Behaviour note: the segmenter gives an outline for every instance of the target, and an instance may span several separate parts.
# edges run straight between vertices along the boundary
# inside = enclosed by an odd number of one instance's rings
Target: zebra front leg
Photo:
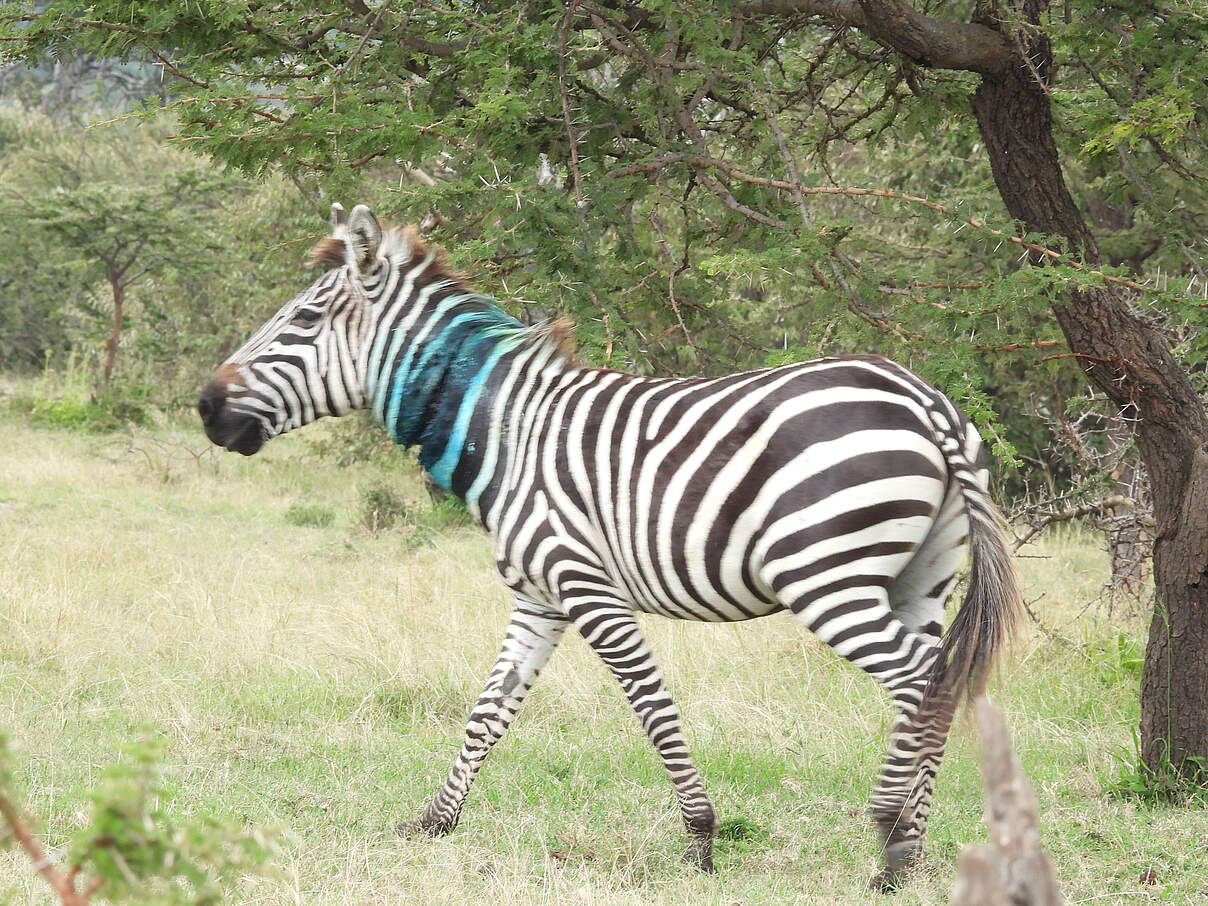
[[[590,602],[566,602],[569,615],[588,643],[607,665],[619,682],[670,777],[690,839],[684,859],[706,872],[713,872],[712,849],[717,820],[714,809],[692,760],[681,732],[678,710],[663,684],[660,673],[631,610],[621,603],[597,600]]]
[[[456,827],[467,794],[490,749],[505,733],[535,679],[557,645],[568,623],[567,616],[530,602],[517,599],[501,652],[467,723],[463,745],[445,782],[418,820],[401,823],[395,830],[402,836],[437,836],[449,833]]]

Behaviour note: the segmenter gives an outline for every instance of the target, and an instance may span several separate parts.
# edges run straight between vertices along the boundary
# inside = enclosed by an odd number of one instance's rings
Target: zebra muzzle
[[[203,391],[197,406],[207,437],[214,443],[227,449],[248,456],[257,452],[263,445],[265,438],[261,421],[253,415],[235,410],[228,406],[225,394],[221,387],[211,384]]]

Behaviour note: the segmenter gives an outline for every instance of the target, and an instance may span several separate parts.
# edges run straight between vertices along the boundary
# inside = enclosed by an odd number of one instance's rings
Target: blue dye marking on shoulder
[[[445,444],[440,458],[427,468],[429,473],[439,485],[447,490],[451,489],[453,473],[461,458],[470,422],[483,388],[495,365],[506,352],[518,345],[518,341],[510,342],[505,340],[497,343],[480,369],[471,379],[463,394],[453,427]]]
[[[420,460],[438,483],[447,489],[461,456],[469,423],[492,369],[506,352],[519,346],[531,330],[481,296],[471,295],[444,301],[432,311],[430,318],[441,319],[463,307],[444,325],[419,342],[413,341],[389,380],[388,404],[381,420],[395,441],[404,446],[422,443]]]

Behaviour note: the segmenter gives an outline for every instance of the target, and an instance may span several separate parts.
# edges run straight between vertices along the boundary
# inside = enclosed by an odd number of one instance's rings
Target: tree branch
[[[610,171],[606,175],[616,178],[641,172],[653,172],[678,162],[687,162],[701,170],[712,168],[722,171],[734,179],[754,185],[808,195],[828,195],[887,198],[917,204],[998,238],[1028,250],[1049,261],[1066,265],[1072,269],[1098,278],[1108,283],[1123,286],[1142,293],[1152,292],[1157,289],[1089,267],[1071,256],[991,227],[980,219],[959,217],[951,208],[918,196],[878,189],[830,186],[804,186],[787,181],[767,178],[746,173],[725,162],[703,155],[695,155],[689,152],[669,152],[653,160]]]
[[[577,200],[582,199],[577,138],[575,133],[567,85],[566,66],[570,25],[578,6],[578,0],[572,0],[567,5],[559,26],[558,76],[561,104],[569,153],[569,164],[572,189]]]
[[[1121,495],[1111,495],[1100,500],[1074,506],[1061,511],[1042,514],[1023,535],[1016,537],[1011,549],[1016,552],[1049,525],[1119,508],[1131,508],[1135,506],[1134,501]]]
[[[900,0],[753,0],[737,6],[740,15],[749,18],[762,15],[804,15],[819,16],[834,23],[856,27],[917,65],[928,68],[960,70],[991,74],[1002,72],[1018,58],[1011,44],[1002,34],[979,24],[953,22],[924,15]]]
[[[391,9],[386,16],[390,40],[410,50],[430,56],[451,57],[464,51],[468,45],[467,41],[445,42],[435,42],[409,35],[404,32],[402,27],[406,22],[400,23],[398,15]],[[361,0],[344,0],[344,5],[355,14],[366,20],[375,16],[374,12]],[[370,25],[365,32],[360,32],[345,25],[338,26],[340,31],[365,36],[374,29],[375,25]],[[379,8],[378,15],[383,11]]]
[[[74,867],[65,875],[57,869],[42,847],[29,831],[13,803],[0,790],[0,816],[9,827],[18,843],[31,860],[35,869],[50,885],[64,906],[88,906],[92,896],[100,886],[99,880],[95,880],[82,892],[77,892],[74,885],[79,870]]]

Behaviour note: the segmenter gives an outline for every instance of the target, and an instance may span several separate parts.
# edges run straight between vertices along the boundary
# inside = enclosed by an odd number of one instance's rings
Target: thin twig
[[[1062,511],[1047,513],[1040,519],[1031,525],[1028,531],[1016,538],[1012,545],[1013,551],[1017,551],[1048,526],[1054,523],[1065,521],[1121,507],[1131,507],[1135,505],[1134,501],[1120,495],[1112,495],[1097,501],[1072,507]]]
[[[1020,600],[1027,615],[1050,640],[1058,642],[1068,646],[1073,646],[1073,642],[1057,633],[1046,625],[1033,610],[1031,606],[1041,600],[1043,596],[1039,596],[1030,602],[1025,599]]]
[[[1060,263],[1110,283],[1127,287],[1140,292],[1155,292],[1157,287],[1149,287],[1135,281],[1108,274],[1086,265],[1063,253],[989,226],[983,220],[960,217],[949,207],[922,197],[882,189],[830,186],[805,186],[787,181],[765,178],[746,173],[720,160],[687,152],[670,152],[650,161],[634,164],[611,171],[607,175],[617,177],[652,171],[680,162],[686,162],[700,169],[718,169],[735,179],[754,185],[796,192],[806,195],[827,195],[894,199],[920,205],[954,220],[1026,249],[1055,263]]]
[[[0,791],[0,816],[9,826],[17,842],[29,857],[36,871],[42,875],[55,892],[63,906],[88,906],[91,897],[100,886],[100,879],[94,880],[81,893],[75,890],[74,883],[79,869],[73,866],[66,875],[57,868],[45,851],[27,828],[16,807],[4,794]]]
[[[581,0],[571,0],[565,9],[559,28],[558,76],[562,111],[569,151],[569,166],[571,178],[571,187],[577,201],[582,201],[577,137],[574,129],[566,80],[566,63],[569,28]]]

